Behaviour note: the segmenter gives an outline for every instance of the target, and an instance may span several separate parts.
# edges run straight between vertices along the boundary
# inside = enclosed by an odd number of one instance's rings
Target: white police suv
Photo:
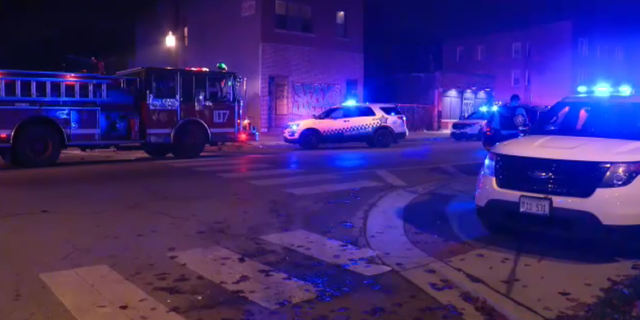
[[[614,88],[603,83],[591,89],[579,86],[580,95],[565,98],[541,114],[526,136],[500,143],[490,150],[477,181],[475,201],[479,218],[489,232],[508,232],[516,224],[520,227],[540,227],[557,231],[587,231],[587,235],[595,232],[617,230],[634,230],[630,226],[640,226],[640,165],[640,98],[632,96],[632,89],[627,85]]]
[[[493,105],[490,109],[488,106],[481,106],[479,110],[470,114],[465,118],[455,122],[452,124],[451,137],[455,140],[475,139],[479,140],[483,137],[481,135],[485,124],[493,113],[497,111],[498,107]]]
[[[289,123],[284,130],[283,138],[286,143],[297,144],[306,149],[314,149],[323,143],[363,142],[372,147],[387,148],[393,143],[406,138],[408,134],[405,117],[396,105],[388,104],[359,104],[349,100],[343,105],[329,108],[313,118]]]

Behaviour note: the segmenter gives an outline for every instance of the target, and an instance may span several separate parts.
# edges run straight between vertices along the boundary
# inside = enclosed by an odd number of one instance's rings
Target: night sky
[[[618,11],[630,0],[609,1],[618,5],[603,6],[602,1],[582,0],[396,0],[365,0],[367,4],[365,12],[365,48],[367,75],[372,76],[409,72],[428,72],[439,67],[439,45],[441,40],[448,37],[504,30],[533,23],[556,21],[580,14],[598,13],[603,14]],[[0,45],[0,69],[23,69],[62,70],[65,62],[67,69],[81,67],[82,58],[98,57],[116,69],[133,52],[135,20],[138,14],[153,4],[155,0],[0,0],[0,22],[3,32],[3,39]],[[237,1],[233,0],[210,0],[215,1]]]

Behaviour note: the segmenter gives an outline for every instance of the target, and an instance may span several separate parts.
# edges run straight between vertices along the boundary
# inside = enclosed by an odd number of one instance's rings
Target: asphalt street
[[[139,152],[100,151],[85,153],[67,151],[58,167],[38,169],[0,168],[0,319],[110,320],[301,319],[478,319],[484,318],[539,319],[579,312],[615,279],[638,272],[634,257],[599,253],[584,244],[566,244],[536,236],[500,237],[488,236],[475,219],[473,199],[475,177],[486,154],[478,142],[454,142],[447,139],[422,139],[405,141],[388,149],[373,149],[357,145],[328,146],[311,152],[277,144],[208,149],[202,158],[190,160],[150,159]]]

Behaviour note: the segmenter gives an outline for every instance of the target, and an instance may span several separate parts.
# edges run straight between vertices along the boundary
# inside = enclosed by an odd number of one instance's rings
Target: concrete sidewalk
[[[433,140],[448,139],[451,133],[439,131],[425,131],[423,132],[410,132],[406,140],[413,140],[411,141],[420,140],[430,141]],[[279,133],[260,133],[259,140],[254,142],[250,142],[250,144],[255,145],[290,145],[283,141],[282,135]]]

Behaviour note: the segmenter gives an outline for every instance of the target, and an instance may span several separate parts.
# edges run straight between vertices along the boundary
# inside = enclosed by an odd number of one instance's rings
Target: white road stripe
[[[295,303],[315,298],[316,294],[314,288],[311,284],[295,279],[261,264],[219,246],[207,247],[170,254],[177,256],[177,262],[186,263],[187,267],[214,282],[265,307],[272,309],[280,307],[282,302]]]
[[[49,286],[54,293],[78,320],[126,320],[137,319],[172,320],[184,320],[184,318],[172,312],[107,266],[95,266],[49,273],[40,274],[40,278]]]
[[[286,174],[291,174],[304,172],[303,170],[293,169],[275,169],[273,170],[262,170],[258,171],[240,172],[228,173],[222,174],[218,174],[219,176],[227,178],[239,178],[256,177],[273,175]]]
[[[187,159],[165,160],[158,160],[153,162],[160,162],[165,164],[180,163],[196,162],[209,161],[220,161],[234,159],[246,159],[259,158],[272,157],[272,155],[248,155],[250,156],[236,157],[231,157],[227,156],[221,157],[220,156],[216,157],[202,157],[191,159]],[[213,153],[204,151],[203,154],[219,154],[217,153]]]
[[[239,164],[249,164],[247,160],[239,159],[234,160],[208,161],[188,162],[174,163],[169,165],[176,167],[205,167],[222,165]]]
[[[376,173],[381,177],[387,182],[392,185],[400,187],[405,186],[406,186],[406,183],[405,183],[397,177],[386,170],[376,170]]]
[[[359,181],[350,182],[346,183],[326,184],[309,187],[304,187],[287,189],[284,191],[298,195],[308,195],[322,193],[339,191],[359,188],[380,186],[383,184],[368,180],[361,180]]]
[[[312,175],[298,176],[282,178],[267,179],[255,180],[249,182],[253,184],[261,186],[267,186],[284,184],[288,184],[308,182],[326,180],[341,178],[337,175],[325,174],[319,174],[317,175]]]
[[[246,169],[260,169],[273,167],[271,165],[263,164],[239,164],[237,165],[229,165],[213,167],[203,167],[193,168],[193,170],[200,171],[234,171]]]
[[[261,237],[263,239],[279,245],[284,246],[302,253],[336,265],[340,265],[353,271],[369,276],[375,275],[389,271],[391,268],[383,265],[367,263],[369,257],[376,256],[376,252],[369,249],[365,249],[357,247],[332,239],[327,238],[304,230],[297,230],[288,232],[273,234]]]
[[[461,171],[450,165],[446,165],[442,166],[443,171],[444,170],[448,173],[455,177],[465,176],[464,175]]]

